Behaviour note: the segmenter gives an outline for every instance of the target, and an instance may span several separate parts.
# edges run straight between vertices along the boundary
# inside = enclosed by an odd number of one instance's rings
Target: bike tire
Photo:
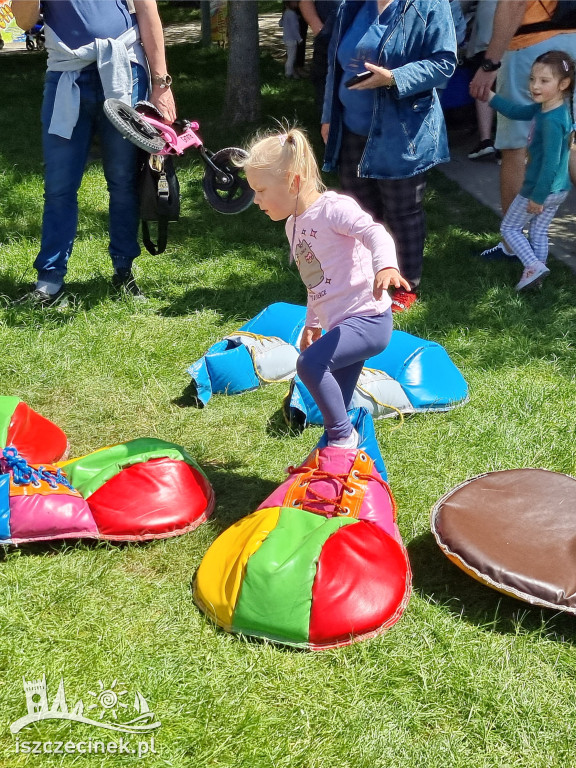
[[[148,123],[136,110],[117,99],[107,99],[104,103],[104,111],[107,117],[123,136],[141,149],[151,154],[155,154],[164,149],[166,143],[160,131]]]
[[[240,168],[233,164],[233,157],[247,157],[246,151],[238,148],[230,147],[218,151],[211,156],[211,161],[219,168],[226,172],[231,178],[231,184],[224,185],[217,180],[215,172],[209,165],[206,166],[202,182],[204,197],[213,209],[225,215],[231,215],[239,213],[247,209],[253,202],[254,194]]]

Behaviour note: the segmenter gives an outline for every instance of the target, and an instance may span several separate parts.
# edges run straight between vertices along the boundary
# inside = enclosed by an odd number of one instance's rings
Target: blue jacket
[[[393,28],[388,30],[386,38],[382,40],[377,64],[393,71],[396,85],[390,89],[383,87],[375,89],[374,111],[365,149],[359,167],[359,177],[392,179],[411,177],[449,159],[448,143],[443,115],[436,91],[437,87],[445,87],[457,65],[455,30],[448,0],[401,0],[404,6]],[[342,137],[342,107],[337,94],[343,71],[337,60],[336,51],[342,38],[362,4],[356,0],[345,0],[339,7],[329,51],[329,65],[322,122],[330,124],[323,169],[328,172],[337,168]]]

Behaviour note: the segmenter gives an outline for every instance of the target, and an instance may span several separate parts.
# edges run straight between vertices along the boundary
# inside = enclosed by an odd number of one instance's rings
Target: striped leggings
[[[515,197],[502,222],[500,231],[507,244],[525,267],[533,265],[539,261],[545,263],[547,259],[549,243],[548,238],[548,230],[558,208],[568,195],[568,191],[549,195],[544,202],[544,210],[539,214],[534,214],[527,211],[529,200],[519,195]],[[529,224],[529,233],[527,238],[523,233],[523,229]]]

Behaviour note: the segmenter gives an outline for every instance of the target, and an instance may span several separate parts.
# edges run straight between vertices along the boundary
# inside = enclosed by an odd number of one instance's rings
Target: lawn
[[[148,302],[117,297],[109,288],[104,181],[98,164],[90,166],[82,187],[79,235],[67,280],[75,298],[67,309],[39,311],[11,303],[35,277],[31,265],[38,247],[42,202],[39,122],[43,61],[35,55],[2,56],[4,107],[0,119],[4,139],[0,157],[0,394],[18,396],[62,427],[70,438],[72,457],[137,436],[154,436],[182,444],[198,460],[215,488],[217,503],[212,520],[190,535],[144,545],[115,545],[74,542],[6,549],[0,556],[0,766],[41,765],[260,768],[542,768],[573,766],[576,661],[574,621],[567,616],[529,607],[477,584],[450,564],[437,549],[429,530],[429,509],[442,494],[467,478],[490,470],[532,466],[576,475],[574,440],[576,289],[573,276],[556,262],[542,290],[518,297],[513,288],[519,269],[510,265],[480,263],[474,254],[495,241],[498,219],[438,173],[432,173],[427,202],[429,232],[421,299],[395,326],[444,345],[470,384],[470,402],[450,413],[410,416],[399,429],[392,419],[376,425],[414,574],[414,591],[404,617],[385,636],[342,649],[311,654],[229,635],[212,626],[193,604],[190,583],[205,551],[221,530],[248,513],[284,478],[284,468],[302,459],[321,434],[317,427],[295,436],[285,429],[279,410],[286,385],[275,385],[234,397],[216,396],[203,411],[177,404],[189,380],[184,369],[210,345],[276,300],[304,303],[305,292],[288,260],[284,231],[254,208],[234,218],[217,214],[202,200],[200,167],[192,156],[178,162],[183,198],[183,220],[171,226],[170,249],[162,256],[141,255],[135,270]],[[160,721],[152,751],[143,758],[128,754],[25,755],[8,726],[27,712],[22,680],[40,680],[45,672],[51,702],[63,678],[69,703],[97,701],[99,692],[111,688],[127,704],[140,692]],[[222,52],[175,45],[169,52],[180,114],[199,120],[207,146],[214,149],[243,142],[247,135],[220,120],[226,68]],[[264,123],[284,116],[316,129],[309,82],[284,82],[280,62],[263,57]],[[115,737],[81,724],[50,720],[19,732],[20,741],[63,742]]]

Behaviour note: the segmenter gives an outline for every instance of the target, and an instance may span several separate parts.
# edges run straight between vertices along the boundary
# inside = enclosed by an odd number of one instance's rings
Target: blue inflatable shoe
[[[280,302],[270,305],[234,333],[211,346],[204,356],[189,366],[188,372],[192,378],[199,404],[205,406],[214,393],[235,394],[257,388],[262,383],[285,381],[293,378],[299,351],[298,344],[304,324],[306,311],[305,307]]]
[[[387,480],[387,474],[384,461],[377,442],[374,424],[372,417],[368,411],[364,408],[355,408],[349,412],[350,418],[354,427],[359,435],[359,439],[358,450],[363,450],[373,461],[376,468],[384,480]],[[324,432],[314,449],[318,449],[326,447],[328,442],[326,432]]]

